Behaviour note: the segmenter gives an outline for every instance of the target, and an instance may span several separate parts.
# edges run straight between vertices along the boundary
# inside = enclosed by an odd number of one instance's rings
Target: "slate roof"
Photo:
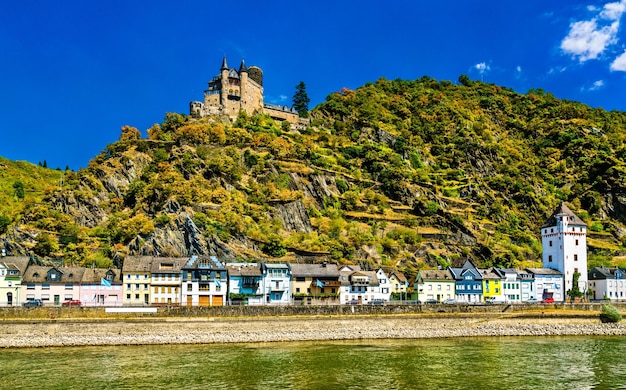
[[[155,274],[174,273],[178,273],[182,272],[182,269],[189,259],[188,257],[183,258],[161,257],[153,257],[151,264],[151,273]],[[171,264],[173,268],[169,269],[165,269],[161,268],[163,264]]]
[[[479,269],[479,273],[480,272],[483,279],[501,279],[502,277],[492,269]]]
[[[587,226],[586,223],[575,214],[562,202],[548,219],[540,228],[544,228],[553,226],[557,226],[557,216],[564,214],[568,216],[569,218],[568,224],[578,226]]]
[[[616,275],[619,269],[619,278],[626,278],[626,270],[622,269],[615,268],[595,267],[588,272],[588,279],[591,280],[617,279]]]
[[[262,275],[260,264],[254,263],[244,263],[242,264],[227,264],[226,267],[229,276],[236,276],[261,277]]]
[[[302,277],[325,278],[338,278],[340,274],[338,268],[336,264],[299,264],[295,263],[291,265],[291,272],[294,277]]]
[[[535,275],[545,275],[558,276],[562,276],[562,274],[560,271],[548,268],[526,268],[526,270]]]
[[[23,278],[22,283],[37,283],[60,284],[80,284],[86,269],[82,267],[60,267],[40,266],[32,265],[27,268]],[[49,271],[54,268],[59,270],[62,274],[59,281],[52,281],[46,280]]]
[[[150,272],[153,256],[127,256],[124,260],[122,269],[123,273],[129,273]]]
[[[107,273],[110,269],[99,268],[87,268],[84,273],[81,283],[84,284],[100,284],[102,279],[105,278]],[[112,281],[113,284],[122,284],[121,273],[121,269],[112,269],[110,270],[114,273],[114,277]]]
[[[408,280],[405,275],[401,272],[397,271],[393,271],[390,275],[389,277],[395,276],[398,281],[404,283],[406,283]]]
[[[454,278],[449,270],[420,270],[418,276],[418,281],[421,277],[421,279],[427,281],[454,281]]]
[[[18,270],[19,274],[24,275],[26,269],[30,261],[30,258],[25,256],[18,256],[14,257],[10,256],[8,257],[3,257],[0,262],[3,263],[8,270]]]

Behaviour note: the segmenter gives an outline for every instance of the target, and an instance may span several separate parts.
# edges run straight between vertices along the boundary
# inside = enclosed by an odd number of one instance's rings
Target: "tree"
[[[6,232],[8,226],[10,225],[11,221],[9,218],[3,215],[0,215],[0,234],[2,234]]]
[[[293,107],[298,113],[300,117],[304,118],[308,118],[308,105],[310,100],[306,92],[306,87],[304,82],[300,80],[300,82],[296,87],[296,91],[293,97]]]
[[[23,200],[25,195],[24,188],[24,184],[20,181],[18,180],[13,183],[14,193],[14,194],[18,199],[22,199]]]
[[[578,283],[579,279],[581,275],[579,272],[574,272],[573,277],[573,282],[572,289],[568,290],[567,294],[570,298],[572,301],[583,296],[583,294],[580,290]]]

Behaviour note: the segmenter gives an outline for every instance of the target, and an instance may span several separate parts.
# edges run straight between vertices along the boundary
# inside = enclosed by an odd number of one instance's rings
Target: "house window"
[[[50,288],[50,284],[42,284],[42,290],[49,290]]]
[[[135,299],[139,299],[139,294],[135,294]]]
[[[139,289],[140,287],[139,288],[140,285],[139,284],[135,284],[135,289]]]
[[[187,285],[187,291],[192,291],[192,285],[193,284],[189,283]]]
[[[552,262],[552,255],[549,255],[548,257],[548,261],[551,262]]]
[[[574,261],[578,261],[578,255],[576,254],[574,254]]]
[[[578,246],[579,245],[579,241],[577,238],[575,241],[575,245]]]
[[[126,299],[129,300],[131,299],[131,294],[126,294]]]
[[[552,247],[553,245],[552,240],[549,241],[549,246]]]
[[[27,284],[27,289],[30,290],[34,290],[35,288],[35,284]]]
[[[300,293],[300,288],[296,288],[296,293]]]
[[[73,284],[65,284],[65,289],[68,290],[72,290],[73,288]]]

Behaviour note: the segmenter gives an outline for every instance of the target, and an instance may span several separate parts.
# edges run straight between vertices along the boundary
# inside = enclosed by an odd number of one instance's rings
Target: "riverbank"
[[[458,314],[416,315],[309,316],[303,317],[173,318],[56,320],[17,320],[0,322],[0,348],[123,345],[242,343],[330,340],[377,339],[408,339],[431,338],[525,336],[598,335],[626,335],[626,323],[602,324],[597,315],[583,312],[554,315],[547,315],[540,312],[508,315],[490,313],[465,315]]]

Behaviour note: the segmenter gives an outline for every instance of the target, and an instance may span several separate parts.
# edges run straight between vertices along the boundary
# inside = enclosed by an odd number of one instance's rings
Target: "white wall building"
[[[542,243],[543,249],[543,267],[558,270],[563,274],[564,282],[564,290],[565,294],[572,289],[574,273],[580,273],[578,283],[580,291],[584,293],[588,288],[586,231],[587,225],[566,206],[562,203],[541,228]]]

